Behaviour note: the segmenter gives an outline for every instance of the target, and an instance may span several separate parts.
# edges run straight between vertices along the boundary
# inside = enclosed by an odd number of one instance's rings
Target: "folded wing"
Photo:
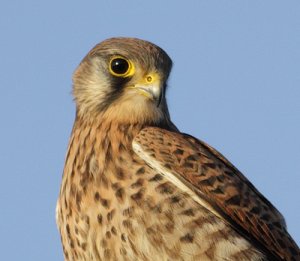
[[[204,205],[207,209],[223,219],[236,230],[251,241],[255,242],[268,255],[274,259],[283,260],[300,260],[300,250],[287,231],[283,217],[275,207],[221,154],[211,147],[203,142],[189,135],[173,132],[158,128],[153,127],[143,129],[135,138],[133,142],[133,149],[140,157],[144,159],[149,166],[155,169],[163,175],[171,182],[189,194],[200,204]]]

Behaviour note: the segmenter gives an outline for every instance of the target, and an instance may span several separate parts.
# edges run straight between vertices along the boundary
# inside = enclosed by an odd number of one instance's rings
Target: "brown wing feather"
[[[247,237],[253,239],[267,251],[279,260],[300,260],[300,250],[287,231],[283,217],[279,212],[242,174],[223,156],[213,148],[191,136],[183,134],[172,132],[162,129],[152,127],[143,129],[134,140],[134,148],[137,153],[152,167],[158,164],[172,173],[200,197],[204,197],[204,200],[213,207],[216,212],[230,223],[235,228],[241,232]],[[138,144],[139,152],[135,149]],[[151,165],[150,160],[156,163]]]

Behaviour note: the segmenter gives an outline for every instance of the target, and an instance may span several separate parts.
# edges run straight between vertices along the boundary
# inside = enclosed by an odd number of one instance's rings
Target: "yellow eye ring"
[[[121,56],[115,56],[113,57],[112,57],[109,63],[109,70],[111,74],[117,77],[127,77],[132,76],[134,72],[134,68],[132,63],[127,59]]]

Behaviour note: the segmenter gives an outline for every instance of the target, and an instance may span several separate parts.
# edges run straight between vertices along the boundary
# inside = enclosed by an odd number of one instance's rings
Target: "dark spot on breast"
[[[81,173],[80,177],[80,181],[79,183],[83,190],[86,191],[87,189],[88,184],[93,180],[93,176],[91,175],[87,169],[86,163],[85,166],[86,167],[82,166],[86,170],[82,173]]]
[[[138,201],[141,200],[144,194],[144,190],[142,187],[138,192],[131,195],[131,197],[134,201]]]
[[[115,209],[111,210],[111,211],[107,213],[107,219],[109,223],[113,218],[115,213]]]
[[[66,230],[69,237],[70,235],[70,227],[68,223],[66,226]]]
[[[121,132],[126,133],[127,133],[130,126],[128,125],[130,124],[119,124],[118,127]]]
[[[113,226],[112,225],[111,231],[113,235],[117,235],[117,229]]]
[[[100,242],[100,243],[103,248],[106,247],[107,247],[107,240],[106,239],[102,239]]]
[[[157,186],[155,190],[162,194],[172,194],[174,192],[174,188],[171,186],[169,182],[164,182],[166,183],[161,184],[158,186]]]
[[[175,228],[174,222],[167,222],[165,225],[166,230],[170,233],[172,233],[174,230],[174,226]]]
[[[127,228],[131,229],[132,227],[131,221],[128,219],[125,220],[124,219],[122,223],[125,228]]]
[[[90,220],[88,215],[85,215],[84,218],[85,223],[89,226],[90,224]]]
[[[106,176],[105,175],[101,175],[99,179],[99,181],[100,185],[104,186],[106,188],[110,187],[109,186],[109,182]]]
[[[147,234],[151,234],[149,235],[154,234],[157,232],[152,228],[152,227],[148,227],[146,230]]]
[[[184,215],[189,216],[195,216],[194,210],[191,208],[189,209],[185,210],[181,213]]]
[[[117,179],[122,180],[124,180],[125,176],[125,175],[122,169],[118,169],[115,173],[115,177],[116,175]]]
[[[110,205],[110,202],[106,199],[101,199],[100,201],[102,206],[108,209]]]
[[[126,148],[122,142],[120,142],[119,146],[119,150],[120,152],[126,150]]]
[[[170,198],[171,202],[172,203],[176,203],[180,202],[181,198],[178,196],[173,196]]]
[[[97,220],[100,225],[102,225],[103,218],[101,214],[98,214],[97,216]]]
[[[129,207],[124,210],[123,211],[123,215],[127,217],[132,217],[134,211],[134,207]]]
[[[82,243],[81,246],[81,248],[85,251],[87,247],[87,243]]]
[[[144,181],[144,179],[140,178],[136,181],[136,182],[131,185],[131,188],[137,188],[142,186]]]
[[[126,237],[124,233],[122,233],[121,236],[121,240],[124,242],[126,242]]]
[[[136,175],[141,175],[145,173],[145,169],[146,168],[142,167],[140,168],[136,171]]]
[[[76,205],[78,210],[80,210],[80,206],[82,198],[82,192],[78,191],[77,190],[75,197]]]
[[[100,195],[97,191],[94,196],[95,201],[99,201],[100,199]]]
[[[162,175],[158,174],[157,174],[148,180],[151,182],[155,182],[159,181],[163,179]]]
[[[113,190],[116,190],[120,188],[120,186],[118,182],[114,183],[111,185],[111,186]]]
[[[125,192],[123,188],[121,187],[122,188],[117,189],[115,193],[116,198],[120,201],[123,201]]]
[[[180,241],[184,243],[192,243],[194,238],[194,236],[189,233],[186,234],[186,235],[180,238]]]
[[[101,205],[106,208],[109,208],[110,203],[109,200],[102,198],[98,192],[97,191],[94,195],[94,199],[96,202],[100,202]]]
[[[111,146],[110,143],[106,151],[105,158],[106,162],[112,161],[113,160],[111,152]]]
[[[107,239],[110,239],[111,237],[111,232],[109,231],[107,231],[105,235]]]

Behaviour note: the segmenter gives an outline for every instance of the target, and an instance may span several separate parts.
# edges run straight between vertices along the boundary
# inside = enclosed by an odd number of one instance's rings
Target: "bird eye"
[[[109,68],[112,75],[119,77],[126,77],[130,75],[132,75],[132,69],[133,69],[131,64],[127,59],[120,57],[114,57],[110,62],[110,68]]]

